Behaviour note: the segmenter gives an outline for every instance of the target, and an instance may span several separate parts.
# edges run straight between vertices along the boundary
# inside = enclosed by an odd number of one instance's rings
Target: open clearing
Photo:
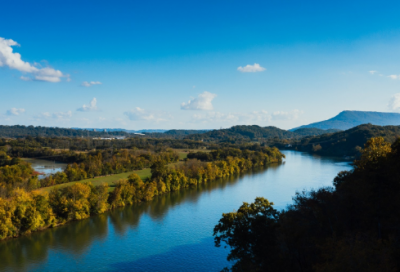
[[[112,183],[120,179],[126,179],[130,174],[135,173],[139,175],[142,180],[146,178],[151,176],[151,171],[148,167],[148,169],[137,170],[123,173],[105,176],[102,176],[78,181],[70,182],[62,184],[38,189],[39,192],[49,192],[52,188],[56,187],[61,188],[65,187],[70,186],[78,182],[81,183],[87,182],[91,182],[94,185],[101,185],[102,183],[106,183],[110,185],[110,190],[111,190],[115,189],[111,186],[115,185]]]
[[[137,170],[123,173],[97,177],[78,181],[70,182],[53,186],[41,188],[37,190],[42,193],[49,192],[55,187],[61,188],[65,187],[70,186],[78,182],[81,183],[90,182],[94,185],[100,185],[106,182],[110,186],[109,190],[112,191],[114,190],[114,182],[122,179],[126,179],[130,174],[135,173],[139,175],[142,180],[151,177],[151,171],[148,167],[147,169]],[[210,150],[196,149],[174,149],[174,151],[178,152],[179,156],[179,162],[168,164],[169,167],[177,166],[184,163],[183,160],[187,158],[187,154],[190,152],[196,152],[200,151],[205,152],[210,152]]]
[[[179,160],[183,160],[186,159],[189,152],[211,152],[211,150],[203,149],[172,149],[175,151],[179,154]]]

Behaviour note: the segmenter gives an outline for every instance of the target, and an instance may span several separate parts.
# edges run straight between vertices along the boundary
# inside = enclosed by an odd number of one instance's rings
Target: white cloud
[[[25,109],[21,108],[20,109],[16,108],[11,108],[11,109],[6,111],[6,115],[11,116],[17,116],[24,113],[25,111]]]
[[[193,116],[193,120],[197,122],[207,123],[218,122],[231,123],[240,121],[239,120],[239,116],[235,114],[227,113],[227,114],[219,112],[210,112],[206,114],[194,114]]]
[[[229,123],[253,124],[257,122],[268,122],[271,120],[271,116],[265,109],[260,111],[255,111],[248,113],[228,113],[214,112],[210,112],[206,114],[197,114],[193,115],[193,119],[200,122],[205,123],[220,122]]]
[[[82,82],[81,86],[88,87],[89,87],[93,85],[101,85],[102,83],[98,81],[93,81],[87,82],[89,81],[86,81]]]
[[[395,80],[396,79],[400,78],[399,77],[398,75],[388,75],[390,76],[386,76],[388,77]]]
[[[27,77],[23,76],[21,76],[20,79],[24,81],[32,81],[32,78]]]
[[[21,77],[21,79],[27,81],[34,80],[52,82],[60,82],[62,77],[66,77],[69,78],[69,75],[64,75],[61,71],[48,67],[40,68],[40,64],[34,63],[33,65],[28,62],[24,62],[21,58],[21,55],[18,53],[14,53],[12,46],[19,46],[18,43],[10,39],[5,39],[0,37],[0,67],[5,66],[9,67],[10,69],[14,69],[24,73],[32,74],[32,78],[24,76]]]
[[[301,111],[296,109],[289,112],[279,111],[275,111],[277,112],[272,113],[272,119],[275,120],[294,120],[298,119],[299,115],[303,114],[303,111]]]
[[[244,73],[253,72],[261,72],[267,69],[264,69],[266,68],[260,66],[259,64],[255,63],[253,64],[255,65],[247,65],[243,67],[241,66],[237,68],[237,70]]]
[[[390,110],[395,111],[400,111],[400,93],[398,93],[394,95],[389,101],[389,102],[388,106]]]
[[[89,111],[96,111],[98,109],[96,105],[97,103],[97,99],[95,98],[93,98],[90,103],[90,105],[85,105],[85,104],[81,107],[76,110],[79,111],[86,112]]]
[[[255,111],[247,113],[229,113],[213,112],[209,112],[206,114],[196,114],[192,116],[194,122],[208,123],[219,122],[231,124],[255,124],[266,123],[277,120],[284,121],[296,120],[303,112],[298,110],[294,110],[289,112],[278,111],[271,114],[264,110],[259,111]]]
[[[181,109],[186,110],[213,110],[212,100],[218,95],[214,94],[206,91],[202,93],[198,95],[198,97],[191,100],[189,100],[186,104],[185,102],[181,104]]]
[[[132,121],[156,121],[154,122],[166,121],[171,118],[169,115],[161,112],[151,111],[145,110],[139,107],[137,107],[134,109],[123,113]]]
[[[66,119],[72,117],[72,112],[70,111],[66,111],[68,112],[57,112],[52,114],[52,118],[57,119]]]
[[[373,70],[372,70],[368,72],[372,75],[373,75],[379,71]]]
[[[63,120],[68,119],[73,116],[71,111],[67,111],[65,112],[56,112],[54,113],[44,112],[39,115],[38,115],[36,119],[50,119],[50,118],[54,119]]]

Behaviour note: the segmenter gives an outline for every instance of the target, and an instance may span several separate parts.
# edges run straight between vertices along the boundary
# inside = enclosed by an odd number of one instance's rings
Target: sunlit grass
[[[115,185],[112,183],[121,179],[126,179],[130,174],[135,173],[139,175],[142,180],[146,178],[151,176],[151,171],[148,167],[148,169],[137,170],[124,173],[117,174],[106,176],[102,176],[78,181],[70,182],[58,185],[38,189],[39,192],[48,192],[55,187],[61,188],[65,187],[70,186],[78,182],[82,183],[85,182],[90,182],[94,185],[99,185],[105,183],[109,184],[111,186]],[[115,188],[111,187],[110,189],[111,191]]]

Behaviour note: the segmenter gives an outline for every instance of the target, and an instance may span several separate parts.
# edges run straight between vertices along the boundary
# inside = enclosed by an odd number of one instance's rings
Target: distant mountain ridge
[[[206,132],[201,133],[194,133],[186,136],[185,139],[195,140],[212,141],[224,141],[239,140],[270,139],[274,138],[281,139],[300,138],[306,136],[313,136],[336,132],[341,130],[334,129],[332,130],[325,130],[314,128],[305,128],[294,131],[289,131],[285,130],[275,127],[271,126],[265,127],[261,127],[257,125],[239,125],[226,129],[214,130]]]
[[[335,129],[346,130],[358,126],[362,124],[371,124],[381,126],[390,126],[388,125],[396,126],[400,125],[400,114],[398,113],[373,112],[369,111],[342,111],[336,116],[330,119],[323,121],[317,122],[291,129],[290,131],[293,131],[304,128],[317,128],[326,130],[329,129]]]
[[[212,130],[191,130],[177,129],[174,129],[166,131],[165,130],[164,134],[171,135],[180,135],[182,136],[194,134],[200,134],[205,133]]]

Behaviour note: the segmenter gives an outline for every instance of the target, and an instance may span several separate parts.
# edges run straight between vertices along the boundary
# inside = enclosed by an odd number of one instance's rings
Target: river
[[[160,196],[152,201],[111,211],[105,214],[26,236],[0,242],[0,271],[139,271],[219,271],[230,264],[225,260],[229,249],[216,248],[213,241],[212,232],[223,212],[230,212],[239,207],[243,201],[251,202],[258,196],[263,196],[274,202],[277,209],[284,209],[297,191],[331,185],[333,179],[339,171],[352,169],[350,163],[334,158],[325,158],[294,151],[282,151],[286,156],[284,163],[272,165],[265,169],[224,180],[210,183],[200,188],[182,191]]]

